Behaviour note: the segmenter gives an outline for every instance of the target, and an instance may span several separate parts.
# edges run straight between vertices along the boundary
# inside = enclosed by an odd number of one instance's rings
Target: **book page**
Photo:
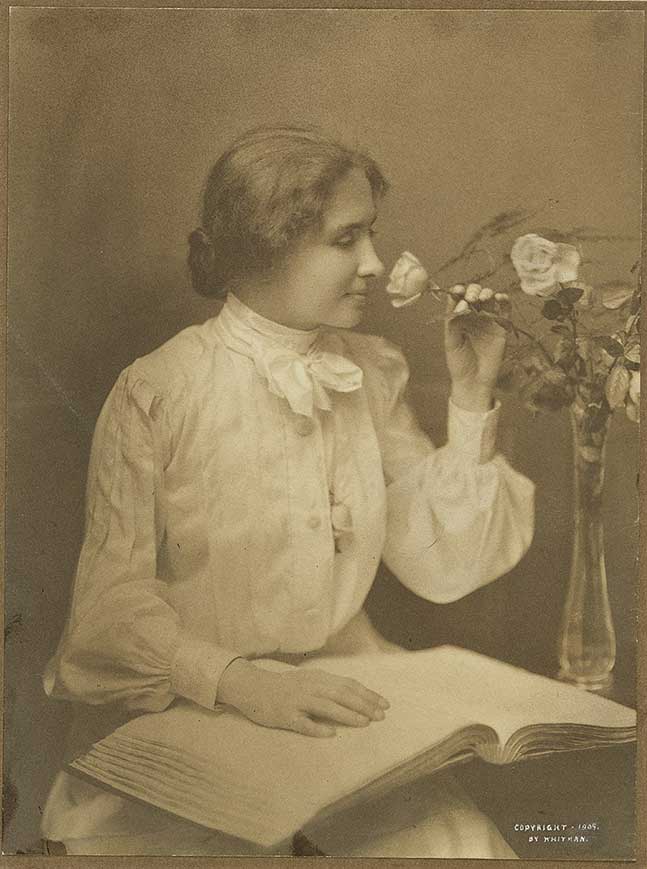
[[[369,656],[317,661],[315,665],[353,677],[388,696],[391,706],[385,719],[366,728],[339,727],[334,739],[316,740],[291,732],[261,727],[228,709],[215,714],[182,702],[163,713],[134,719],[98,746],[89,764],[83,759],[74,765],[90,775],[99,774],[115,786],[127,789],[137,782],[138,796],[159,804],[160,776],[184,791],[173,809],[166,799],[164,806],[183,815],[189,802],[199,803],[198,795],[207,794],[216,812],[227,810],[234,820],[220,817],[219,828],[260,841],[279,832],[288,832],[322,808],[362,788],[366,784],[458,734],[447,751],[451,754],[462,749],[460,734],[477,720],[445,701],[439,702],[437,689],[427,690],[426,676],[433,668],[433,655]],[[191,818],[206,824],[207,818],[193,814]],[[263,662],[264,666],[283,667],[275,662]],[[439,765],[448,759],[441,751]]]
[[[458,716],[476,716],[480,723],[486,724],[496,731],[503,745],[518,728],[534,725],[575,724],[607,728],[634,728],[636,719],[635,711],[621,705],[557,681],[531,673],[502,662],[456,647],[445,646],[418,654],[412,661],[411,672],[425,679],[429,690],[449,703]]]

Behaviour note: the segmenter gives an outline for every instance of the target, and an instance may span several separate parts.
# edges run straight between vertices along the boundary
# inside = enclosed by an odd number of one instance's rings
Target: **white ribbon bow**
[[[270,348],[265,347],[263,353],[254,356],[254,362],[258,372],[266,379],[269,388],[272,393],[287,400],[293,412],[311,418],[315,407],[330,412],[332,405],[327,389],[343,393],[359,389],[362,384],[363,372],[358,366],[341,355],[318,349],[314,347],[304,355],[283,347],[278,346]]]
[[[216,322],[216,327],[228,346],[252,359],[257,371],[267,383],[269,390],[275,395],[287,400],[293,412],[311,418],[315,408],[331,411],[332,404],[326,389],[344,393],[360,389],[364,372],[358,366],[340,354],[322,348],[323,341],[333,347],[340,345],[339,338],[333,334],[292,329],[268,320],[250,309],[230,293]]]

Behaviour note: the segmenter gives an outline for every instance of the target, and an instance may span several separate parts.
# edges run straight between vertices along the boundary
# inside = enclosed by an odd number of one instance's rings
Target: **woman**
[[[509,570],[528,548],[532,534],[533,486],[493,453],[497,414],[491,395],[504,349],[504,335],[497,325],[462,317],[448,318],[445,349],[452,382],[448,445],[437,451],[417,426],[403,396],[409,372],[400,352],[382,339],[347,331],[359,323],[383,267],[373,248],[373,227],[387,182],[373,160],[307,129],[278,128],[253,131],[235,142],[215,164],[206,187],[201,227],[190,236],[189,264],[197,291],[227,299],[218,317],[184,331],[122,372],[98,420],[89,472],[86,532],[68,625],[44,679],[48,694],[77,702],[82,713],[72,739],[72,753],[128,715],[163,709],[180,695],[208,708],[225,702],[261,725],[291,729],[318,738],[331,736],[337,725],[366,726],[388,714],[388,700],[358,683],[314,670],[273,673],[255,666],[254,658],[275,656],[292,663],[312,654],[386,648],[362,609],[381,557],[416,594],[439,603],[459,598]],[[320,830],[319,845],[325,853],[410,856],[515,856],[500,835],[447,776],[435,776]],[[64,842],[69,853],[252,854],[255,848],[59,773],[42,819],[44,836]]]

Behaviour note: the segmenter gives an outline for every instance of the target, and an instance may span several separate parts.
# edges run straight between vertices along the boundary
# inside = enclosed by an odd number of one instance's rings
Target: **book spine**
[[[481,744],[475,747],[475,751],[478,756],[486,762],[499,765],[503,765],[509,762],[509,760],[506,756],[505,749],[499,744],[488,743],[486,744]]]

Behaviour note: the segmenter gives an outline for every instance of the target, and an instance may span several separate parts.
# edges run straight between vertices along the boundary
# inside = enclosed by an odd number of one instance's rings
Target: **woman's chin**
[[[365,314],[366,300],[366,296],[359,294],[350,294],[344,298],[343,309],[336,310],[322,325],[338,328],[351,328],[359,324],[363,319]]]

